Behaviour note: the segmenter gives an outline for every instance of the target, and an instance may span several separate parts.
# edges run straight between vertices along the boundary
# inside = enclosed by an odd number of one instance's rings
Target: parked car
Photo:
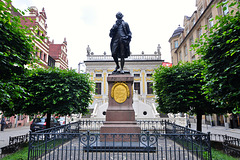
[[[66,124],[65,117],[61,117],[57,118],[57,120],[60,124],[61,125],[65,125]]]
[[[43,118],[34,118],[32,124],[30,126],[30,130],[34,132],[35,131],[39,130],[46,129],[46,117],[41,117]],[[60,123],[53,117],[51,117],[50,123],[50,127],[55,127],[60,125]]]

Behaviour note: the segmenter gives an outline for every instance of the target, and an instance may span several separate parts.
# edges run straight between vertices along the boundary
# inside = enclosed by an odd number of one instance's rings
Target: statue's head
[[[118,19],[122,19],[123,15],[121,12],[118,12],[116,15],[117,20]]]

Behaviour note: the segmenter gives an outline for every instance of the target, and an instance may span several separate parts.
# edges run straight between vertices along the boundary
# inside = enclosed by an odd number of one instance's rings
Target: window
[[[200,38],[202,34],[202,28],[199,28],[197,31],[197,38]]]
[[[180,50],[179,55],[179,60],[182,61],[182,54]]]
[[[222,2],[226,4],[223,6],[223,14],[226,15],[229,13],[229,8],[228,7],[227,0],[225,0]]]
[[[43,60],[46,61],[46,54],[43,54]]]
[[[153,94],[153,87],[152,89],[153,83],[151,82],[147,82],[147,94]]]
[[[147,77],[152,77],[152,74],[147,74]]]
[[[98,77],[102,77],[102,74],[97,74],[94,76]]]
[[[202,6],[199,10],[200,15],[202,15],[202,14],[204,11],[203,7]]]
[[[147,111],[145,111],[144,110],[143,115],[147,115]]]
[[[186,28],[186,32],[188,35],[189,31],[189,28]]]
[[[211,14],[207,19],[208,23],[207,21],[208,25],[209,28],[213,27],[213,19]]]
[[[101,95],[101,83],[96,83],[95,94],[97,95]]]
[[[184,46],[185,57],[186,56],[188,55],[188,51],[187,46]]]
[[[140,82],[135,82],[134,85],[134,90],[137,90],[137,93],[140,94]]]
[[[134,77],[140,77],[140,74],[134,74]]]
[[[40,59],[42,59],[42,52],[41,50],[39,55]]]
[[[174,41],[174,47],[177,48],[178,48],[178,41],[176,41],[178,40]]]
[[[190,46],[194,43],[193,38],[194,37],[191,37],[189,41],[189,46],[192,47]],[[190,56],[192,56],[193,51],[191,47],[190,50]]]

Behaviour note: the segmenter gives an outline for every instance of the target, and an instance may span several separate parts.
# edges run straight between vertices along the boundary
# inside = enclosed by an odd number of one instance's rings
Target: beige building
[[[219,15],[223,15],[227,14],[232,10],[237,8],[233,7],[228,7],[228,5],[225,6],[226,10],[223,11],[223,7],[218,7],[217,9],[217,3],[221,2],[223,0],[196,0],[196,4],[197,10],[193,12],[193,13],[190,17],[186,16],[184,16],[183,25],[183,27],[178,27],[174,32],[169,41],[171,49],[171,56],[173,65],[179,64],[177,63],[181,61],[184,62],[192,62],[192,61],[200,58],[201,56],[200,55],[196,55],[194,51],[191,50],[191,44],[195,43],[196,40],[204,33],[208,32],[208,30],[205,30],[205,25],[208,28],[212,27],[216,22],[215,17]]]
[[[191,44],[195,43],[200,37],[203,33],[207,33],[209,28],[211,28],[216,22],[215,17],[221,15],[225,15],[231,12],[231,10],[235,10],[238,9],[234,6],[230,7],[227,5],[223,6],[227,8],[224,11],[222,6],[217,8],[217,4],[227,0],[196,0],[196,4],[197,10],[193,12],[193,14],[189,17],[184,15],[183,27],[178,27],[174,32],[169,40],[170,45],[171,49],[171,56],[173,65],[177,65],[180,62],[191,62],[194,60],[199,59],[202,57],[196,54],[191,48]],[[220,115],[215,115],[211,115],[203,116],[203,123],[214,125],[224,126],[228,128],[229,126],[238,127],[240,126],[239,120],[239,116],[236,115],[226,118],[226,116]],[[207,29],[204,28],[207,27]]]
[[[135,111],[135,115],[137,119],[148,119],[159,118],[159,114],[156,110],[156,106],[154,100],[155,96],[151,87],[153,82],[152,77],[155,68],[163,64],[164,62],[161,58],[160,45],[158,45],[157,50],[154,54],[145,54],[143,51],[142,54],[135,55],[131,54],[126,60],[124,68],[125,71],[129,71],[132,76],[134,76],[133,90],[134,94],[133,99],[133,107]],[[95,55],[91,50],[88,45],[87,52],[87,60],[83,62],[86,66],[86,73],[89,73],[91,75],[91,79],[96,83],[96,87],[93,104],[90,107],[91,115],[88,117],[99,119],[104,119],[106,111],[108,104],[108,88],[107,79],[108,75],[112,73],[115,67],[115,64],[111,55],[107,55],[105,52],[103,55]]]

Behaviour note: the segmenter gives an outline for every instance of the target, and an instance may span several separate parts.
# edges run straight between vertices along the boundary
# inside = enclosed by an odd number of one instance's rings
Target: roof
[[[174,37],[179,36],[184,30],[184,28],[180,27],[180,24],[179,26],[174,32],[171,37],[171,38]]]

